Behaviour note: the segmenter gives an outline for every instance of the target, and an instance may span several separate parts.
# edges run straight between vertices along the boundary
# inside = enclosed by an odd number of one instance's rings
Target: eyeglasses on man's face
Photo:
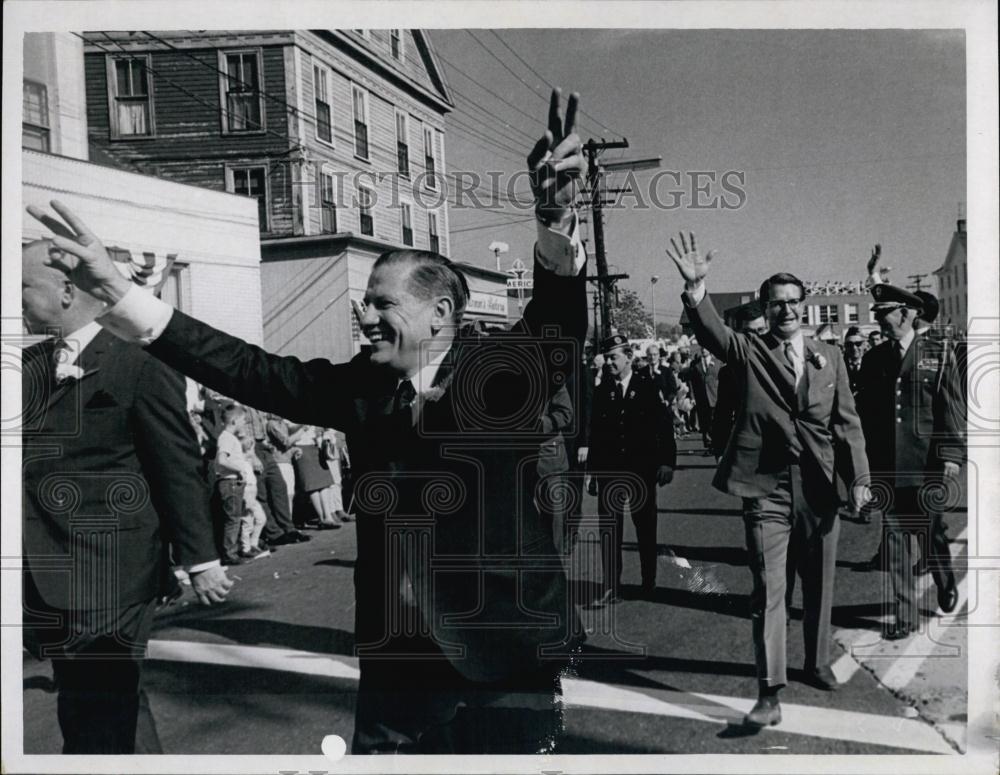
[[[801,306],[802,298],[795,298],[793,299],[775,299],[768,302],[769,307],[776,310],[785,308],[792,309],[797,309]]]

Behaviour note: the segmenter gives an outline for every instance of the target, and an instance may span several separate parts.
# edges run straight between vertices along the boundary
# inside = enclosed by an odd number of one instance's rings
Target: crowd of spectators
[[[335,530],[354,520],[344,505],[350,502],[350,460],[344,435],[333,429],[298,424],[241,404],[188,380],[187,408],[202,454],[202,473],[212,490],[212,510],[220,556],[226,565],[235,565],[265,556],[280,547],[310,541],[308,529]]]

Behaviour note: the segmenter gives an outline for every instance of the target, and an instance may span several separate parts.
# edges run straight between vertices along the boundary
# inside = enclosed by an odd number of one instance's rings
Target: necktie
[[[68,344],[64,339],[58,338],[53,340],[52,344],[51,359],[51,371],[54,381],[58,384],[62,384],[67,381],[65,370],[69,363],[71,355],[71,349]]]
[[[623,400],[624,396],[623,387],[622,383],[620,381],[616,381],[615,386],[616,396],[619,401]]]
[[[394,400],[393,411],[394,416],[398,417],[402,427],[412,427],[413,423],[412,410],[412,405],[416,396],[415,388],[410,380],[403,380],[397,388]]]
[[[783,341],[785,361],[792,372],[794,376],[795,385],[797,386],[801,375],[799,363],[791,341]]]
[[[901,366],[903,357],[902,344],[897,340],[892,341],[892,349],[891,372],[894,377],[898,376],[901,370]]]

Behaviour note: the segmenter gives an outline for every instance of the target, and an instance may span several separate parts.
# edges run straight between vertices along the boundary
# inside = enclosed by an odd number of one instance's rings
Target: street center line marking
[[[779,732],[935,753],[949,754],[955,752],[928,724],[912,719],[786,703],[783,707],[784,723],[772,729]],[[753,700],[716,695],[659,690],[640,691],[586,680],[566,677],[562,680],[564,706],[592,708],[696,720],[724,724],[738,724],[753,705]],[[269,647],[154,639],[149,642],[148,658],[154,660],[217,665],[291,672],[354,681],[360,677],[356,658],[339,655]]]

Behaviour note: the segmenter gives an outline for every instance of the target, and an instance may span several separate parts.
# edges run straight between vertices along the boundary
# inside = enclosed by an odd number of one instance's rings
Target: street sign
[[[508,290],[533,290],[533,278],[520,278],[516,279],[509,279],[506,281]]]

